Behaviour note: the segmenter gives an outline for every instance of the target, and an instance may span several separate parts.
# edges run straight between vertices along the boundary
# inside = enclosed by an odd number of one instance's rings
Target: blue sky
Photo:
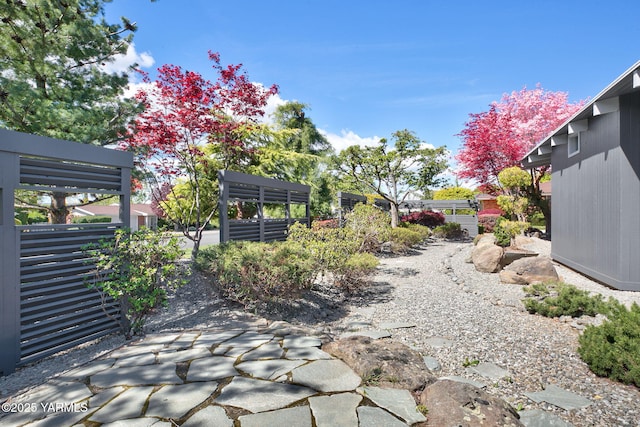
[[[640,2],[628,0],[485,1],[385,0],[350,1],[346,0],[181,0],[115,0],[106,6],[107,21],[115,22],[124,15],[139,26],[134,38],[135,52],[130,52],[149,72],[168,62],[198,72],[213,81],[216,77],[207,58],[207,50],[219,51],[223,64],[241,63],[252,81],[279,86],[281,100],[294,100],[310,105],[308,115],[336,147],[388,137],[397,129],[413,130],[420,139],[435,146],[446,145],[455,155],[461,143],[456,134],[462,130],[469,114],[487,111],[489,103],[500,99],[502,94],[541,84],[545,90],[568,92],[572,102],[594,96],[640,58]]]

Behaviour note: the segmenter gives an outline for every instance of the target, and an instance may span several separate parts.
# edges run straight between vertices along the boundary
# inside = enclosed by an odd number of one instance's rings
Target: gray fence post
[[[219,169],[218,173],[219,195],[218,205],[219,219],[219,242],[225,242],[229,240],[228,202],[229,189],[227,185],[225,185],[224,178],[224,171]]]
[[[14,215],[14,189],[18,185],[19,169],[19,158],[16,154],[0,152],[0,209],[1,213],[0,220],[0,326],[0,375],[7,375],[13,372],[20,358],[20,311],[19,264],[19,250]]]

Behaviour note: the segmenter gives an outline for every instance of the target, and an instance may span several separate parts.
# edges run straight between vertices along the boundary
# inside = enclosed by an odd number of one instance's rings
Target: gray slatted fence
[[[288,227],[295,222],[300,222],[310,226],[310,186],[225,170],[218,173],[220,190],[219,207],[220,229],[220,242],[239,240],[260,241],[266,242],[271,241],[285,240]],[[253,207],[255,211],[251,218],[229,219],[229,205],[239,203]],[[267,207],[283,210],[281,218],[268,218]],[[295,205],[304,208],[304,216],[296,216],[296,212]]]
[[[475,199],[473,200],[413,200],[403,202],[400,206],[401,209],[428,209],[445,212],[445,222],[455,222],[460,224],[462,229],[468,232],[469,237],[475,237],[478,233],[478,221],[477,217],[478,203]],[[461,210],[471,210],[475,212],[474,214],[462,214],[458,212]]]
[[[112,236],[117,228],[129,226],[130,210],[130,180],[133,161],[131,154],[97,147],[0,129],[0,268],[0,348],[0,374],[5,375],[13,372],[15,368],[118,330],[120,317],[118,305],[112,301],[104,305],[99,293],[87,287],[93,266],[83,253],[82,246]],[[42,194],[70,194],[83,193],[117,195],[120,199],[121,222],[106,224],[14,225],[14,199],[16,190],[38,191]]]

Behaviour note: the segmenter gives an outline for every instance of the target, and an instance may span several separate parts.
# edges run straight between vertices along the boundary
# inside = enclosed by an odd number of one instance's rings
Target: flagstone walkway
[[[236,419],[241,427],[262,426],[406,426],[425,421],[409,391],[374,387],[362,383],[362,379],[343,362],[319,349],[326,336],[300,335],[296,328],[277,322],[269,328],[252,326],[241,329],[214,331],[190,331],[149,335],[142,340],[122,347],[90,363],[67,372],[32,390],[5,402],[0,417],[0,426],[99,426],[106,427],[233,426]],[[542,411],[523,413],[523,425],[570,425]],[[546,393],[532,394],[531,398],[552,401],[554,392],[560,393],[563,406],[589,404],[578,396],[567,396],[563,390],[550,390]],[[504,374],[499,367],[478,365],[474,371],[489,378]],[[411,325],[386,325],[390,329]]]

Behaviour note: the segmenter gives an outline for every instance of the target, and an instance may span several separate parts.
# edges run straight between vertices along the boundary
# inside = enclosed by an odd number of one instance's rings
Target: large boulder
[[[537,257],[523,258],[517,260],[504,268],[500,273],[500,279],[502,283],[517,284],[528,284],[549,281],[558,281],[559,277],[555,268],[550,258],[538,256]]]
[[[523,426],[516,411],[506,402],[480,389],[469,384],[448,380],[440,380],[424,389],[419,398],[420,403],[428,408],[427,421],[426,426],[454,426],[467,427],[484,425],[485,426]]]
[[[503,255],[503,248],[494,244],[491,239],[483,237],[474,248],[471,255],[472,261],[477,271],[489,273],[493,273],[499,271],[501,267],[501,262]]]
[[[366,381],[375,381],[375,385],[380,387],[402,389],[413,391],[419,390],[437,380],[430,372],[426,366],[423,357],[416,351],[400,343],[384,340],[377,340],[362,336],[352,336],[323,345],[322,350],[342,360]]]

